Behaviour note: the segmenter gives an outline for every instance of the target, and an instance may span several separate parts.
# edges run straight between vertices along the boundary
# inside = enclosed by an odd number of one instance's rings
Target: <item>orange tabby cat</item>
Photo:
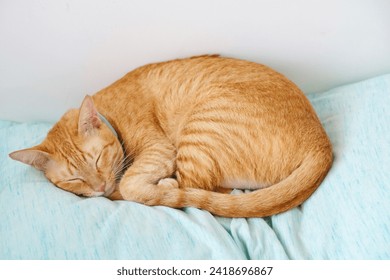
[[[315,191],[326,175],[332,164],[331,144],[312,107],[302,92],[291,81],[266,66],[240,60],[215,56],[202,56],[147,65],[134,70],[113,84],[91,97],[87,96],[79,109],[69,110],[51,129],[43,143],[32,148],[10,153],[11,158],[31,165],[44,172],[48,179],[62,189],[84,196],[104,196],[114,199],[123,199],[151,205],[162,205],[178,208],[190,206],[205,209],[216,215],[228,217],[262,217],[282,212],[301,204]],[[232,188],[256,190],[252,192],[239,195],[227,194]]]

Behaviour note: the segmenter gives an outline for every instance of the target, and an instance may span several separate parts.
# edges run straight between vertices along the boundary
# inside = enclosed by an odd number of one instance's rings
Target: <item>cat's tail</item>
[[[199,189],[192,188],[180,189],[174,189],[170,195],[163,196],[160,204],[172,207],[179,208],[191,206],[206,210],[218,216],[229,217],[263,217],[272,215],[286,211],[303,203],[318,187],[328,172],[332,164],[333,158],[331,148],[325,148],[314,152],[312,152],[307,155],[300,166],[290,174],[287,178],[276,184],[266,188],[238,195],[225,194]]]

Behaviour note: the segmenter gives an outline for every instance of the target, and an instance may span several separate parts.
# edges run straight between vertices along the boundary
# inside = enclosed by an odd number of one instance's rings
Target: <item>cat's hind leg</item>
[[[217,157],[208,149],[201,144],[196,145],[190,142],[182,142],[178,151],[176,162],[176,177],[181,189],[182,188],[198,188],[212,191],[216,191],[220,183],[221,173],[220,165]]]

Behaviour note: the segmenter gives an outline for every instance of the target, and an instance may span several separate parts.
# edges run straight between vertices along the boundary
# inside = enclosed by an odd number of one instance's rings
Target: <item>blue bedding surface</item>
[[[390,74],[368,80],[336,88],[325,92],[308,95],[333,143],[335,159],[332,169],[317,191],[302,205],[284,213],[265,218],[235,219],[216,217],[205,211],[192,208],[180,210],[160,206],[150,207],[127,201],[113,201],[103,198],[81,198],[56,188],[38,171],[8,158],[8,152],[32,146],[42,141],[52,124],[46,123],[18,123],[0,120],[0,259],[390,259]]]

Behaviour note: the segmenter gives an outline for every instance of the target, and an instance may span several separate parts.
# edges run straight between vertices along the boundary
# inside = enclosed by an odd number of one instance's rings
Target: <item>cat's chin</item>
[[[91,196],[90,194],[90,197],[99,197],[104,195],[106,193],[104,192],[94,192],[94,194],[93,192]]]

